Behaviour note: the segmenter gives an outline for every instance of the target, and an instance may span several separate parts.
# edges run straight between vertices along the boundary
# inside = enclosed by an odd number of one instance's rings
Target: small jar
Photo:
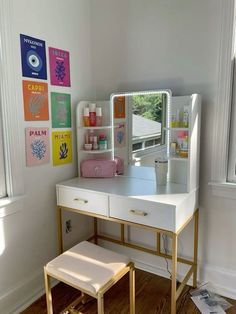
[[[105,135],[100,135],[99,138],[99,150],[107,150],[108,146],[107,143],[107,139]]]
[[[101,107],[97,107],[96,110],[96,126],[102,126],[102,108]]]
[[[83,122],[85,127],[89,127],[90,126],[90,122],[89,109],[88,107],[85,107],[83,111]]]

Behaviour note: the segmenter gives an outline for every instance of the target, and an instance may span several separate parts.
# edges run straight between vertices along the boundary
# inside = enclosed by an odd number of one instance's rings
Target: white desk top
[[[193,191],[189,193],[186,192],[186,186],[169,182],[164,186],[156,186],[155,173],[153,168],[145,167],[131,167],[126,170],[124,175],[111,178],[86,178],[78,177],[57,184],[57,189],[70,192],[77,193],[77,191],[85,191],[82,193],[90,193],[90,195],[102,195],[109,198],[109,210],[107,215],[110,215],[112,210],[119,214],[126,206],[138,208],[138,210],[151,208],[152,213],[155,212],[157,223],[154,224],[166,230],[178,231],[183,225],[193,214],[197,206],[197,191]],[[66,205],[67,207],[76,206],[73,202],[71,206],[64,202],[64,198],[58,197],[58,205]],[[152,225],[152,220],[146,223]],[[123,219],[129,220],[129,216]],[[98,202],[95,201],[95,207]],[[82,208],[81,205],[77,207]],[[122,217],[126,215],[125,212]]]
[[[142,199],[149,201],[164,203],[174,205],[181,203],[188,195],[190,193],[186,193],[186,186],[169,182],[165,185],[156,185],[154,169],[149,167],[136,167],[132,166],[132,167],[127,168],[124,175],[113,177],[115,178],[89,178],[77,177],[60,183],[56,186],[64,186],[64,187],[87,190],[108,195],[124,196],[126,197]]]

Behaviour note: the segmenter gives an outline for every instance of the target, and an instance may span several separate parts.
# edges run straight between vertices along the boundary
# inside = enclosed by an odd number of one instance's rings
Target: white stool
[[[47,310],[48,314],[53,314],[51,289],[50,286],[50,276],[73,287],[81,291],[82,293],[80,297],[68,306],[64,311],[70,311],[70,308],[73,307],[84,299],[84,293],[97,299],[98,314],[104,314],[104,307],[103,294],[107,291],[120,279],[127,273],[129,272],[130,289],[130,313],[135,314],[135,281],[134,266],[128,257],[111,251],[89,242],[83,241],[57,257],[51,261],[44,267],[46,296],[47,304]],[[71,312],[75,313],[74,308]]]

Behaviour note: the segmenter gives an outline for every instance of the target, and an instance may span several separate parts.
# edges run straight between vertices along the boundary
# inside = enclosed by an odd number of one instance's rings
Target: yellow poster
[[[53,156],[53,164],[54,166],[66,164],[72,162],[72,132],[70,131],[62,131],[58,132],[52,132],[52,136]]]

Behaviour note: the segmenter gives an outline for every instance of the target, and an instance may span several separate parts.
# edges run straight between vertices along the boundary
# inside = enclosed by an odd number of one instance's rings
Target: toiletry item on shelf
[[[83,109],[83,122],[85,127],[91,126],[90,125],[89,110],[89,109],[90,108],[86,107]]]
[[[187,158],[188,156],[188,132],[184,131],[181,131],[177,133],[177,151],[176,149],[177,154],[181,157]]]
[[[102,126],[102,108],[100,107],[96,107],[96,126]]]
[[[176,114],[171,114],[170,125],[171,128],[175,128],[176,126]]]
[[[176,126],[177,128],[180,127],[180,111],[181,110],[177,109],[176,114]]]
[[[95,136],[93,138],[93,150],[97,150],[98,148],[98,138],[99,137]]]
[[[89,134],[87,131],[85,134],[85,144],[89,144]]]
[[[107,143],[107,139],[105,135],[104,134],[100,134],[99,137],[99,150],[107,150],[108,146]]]
[[[176,142],[171,142],[170,145],[170,153],[171,155],[175,155],[176,154],[177,144]]]
[[[184,106],[183,117],[183,127],[188,128],[189,124],[189,115],[188,106]]]
[[[90,103],[89,106],[89,120],[90,126],[96,126],[96,104],[94,103]]]
[[[92,150],[92,144],[84,144],[84,149],[87,150]]]
[[[94,140],[94,130],[89,130],[89,143],[92,144],[93,144]]]

